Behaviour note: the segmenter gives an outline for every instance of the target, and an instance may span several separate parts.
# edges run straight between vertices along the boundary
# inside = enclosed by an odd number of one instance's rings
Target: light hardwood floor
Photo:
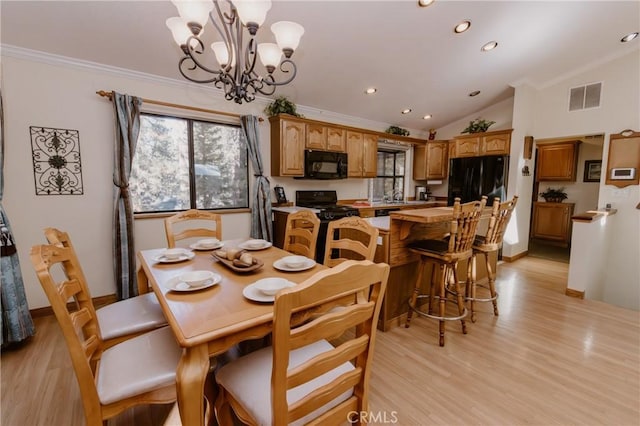
[[[568,264],[527,257],[514,262],[499,264],[497,284],[500,317],[493,317],[489,303],[479,304],[476,324],[468,323],[469,334],[462,336],[458,322],[447,323],[446,347],[438,347],[437,322],[423,318],[413,319],[410,329],[398,328],[378,334],[370,392],[370,409],[376,424],[395,421],[400,425],[461,425],[476,424],[499,425],[640,425],[640,313],[593,301],[571,298],[564,295]],[[37,335],[21,348],[3,352],[1,362],[1,422],[2,426],[83,425],[84,421],[78,389],[61,333],[53,317],[36,319]],[[123,414],[109,421],[110,426],[142,426],[163,424],[171,405],[150,408],[142,407]]]

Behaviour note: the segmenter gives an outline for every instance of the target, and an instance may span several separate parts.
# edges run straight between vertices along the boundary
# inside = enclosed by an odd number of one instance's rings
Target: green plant
[[[469,134],[475,133],[486,132],[489,127],[495,123],[495,121],[487,121],[483,119],[478,118],[469,122],[469,126],[464,129],[461,133],[471,133]]]
[[[296,104],[287,99],[285,96],[280,96],[275,99],[272,103],[265,107],[264,111],[269,117],[274,116],[282,113],[291,115],[299,117],[303,116],[296,111]]]
[[[387,133],[397,135],[405,136],[409,136],[411,134],[408,130],[401,128],[397,126],[391,126],[384,131]]]
[[[556,188],[558,189],[548,187],[544,192],[539,193],[539,196],[543,198],[548,202],[561,202],[568,197],[566,192],[564,192],[565,187]]]

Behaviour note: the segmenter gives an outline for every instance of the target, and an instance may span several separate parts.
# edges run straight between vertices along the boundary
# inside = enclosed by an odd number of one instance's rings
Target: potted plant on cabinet
[[[408,136],[411,134],[408,130],[401,128],[397,126],[389,126],[385,131],[386,133],[403,136]]]
[[[280,114],[287,114],[298,117],[303,117],[301,114],[297,113],[297,109],[296,104],[292,102],[284,96],[280,96],[267,106],[264,111],[270,117]]]
[[[469,126],[468,126],[460,133],[471,133],[469,134],[486,132],[491,125],[495,124],[495,121],[489,121],[482,119],[478,118],[474,120],[469,122]]]
[[[556,188],[558,189],[548,187],[545,191],[540,193],[539,196],[545,199],[546,202],[554,202],[559,203],[568,198],[567,193],[564,191],[565,187]]]

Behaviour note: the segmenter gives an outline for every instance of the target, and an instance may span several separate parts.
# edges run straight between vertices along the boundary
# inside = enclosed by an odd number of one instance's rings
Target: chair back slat
[[[354,413],[358,412],[358,399],[355,397],[351,397],[335,407],[331,411],[324,413],[312,421],[308,422],[306,426],[320,426],[340,424],[344,423],[345,418],[349,418],[354,416]]]
[[[480,201],[474,201],[460,205],[460,199],[455,197],[453,209],[453,218],[451,224],[451,228],[448,253],[450,255],[460,255],[471,250],[476,234],[477,228],[482,211],[488,198],[484,195]]]
[[[82,308],[74,312],[69,313],[72,322],[75,328],[79,330],[83,328],[88,323],[93,320],[91,313],[86,308]]]
[[[379,230],[360,217],[345,217],[345,218],[329,222],[327,229],[327,234],[325,248],[325,255],[323,264],[330,267],[335,266],[349,259],[374,261]],[[333,258],[333,251],[336,250],[340,253],[337,258]]]
[[[291,348],[295,349],[306,346],[320,339],[328,339],[334,336],[338,336],[350,328],[364,321],[368,317],[372,315],[372,311],[375,307],[375,303],[369,302],[367,303],[354,305],[320,316],[309,323],[292,331],[290,342]]]
[[[291,405],[288,415],[289,419],[288,422],[291,423],[312,412],[323,406],[347,391],[352,388],[358,385],[361,380],[364,373],[361,368],[357,368],[337,377],[329,383],[316,389]]]
[[[283,250],[313,259],[315,258],[317,239],[320,226],[320,221],[314,212],[307,210],[302,210],[289,214],[287,217]]]
[[[75,298],[77,294],[81,292],[81,287],[79,282],[76,278],[71,280],[68,280],[63,282],[59,285],[58,290],[60,296],[63,300],[67,300],[71,298]]]
[[[500,246],[498,245],[502,244],[504,233],[509,222],[513,211],[517,203],[518,196],[514,196],[512,200],[501,203],[498,198],[494,199],[494,203],[491,218],[483,244]]]
[[[191,209],[166,218],[164,222],[167,242],[167,247],[171,248],[175,247],[176,242],[184,239],[201,237],[222,239],[222,224],[221,215],[207,211]],[[202,228],[202,221],[206,221],[213,227]],[[189,227],[191,225],[197,227]]]
[[[276,297],[274,308],[273,356],[272,383],[273,422],[277,425],[287,424],[308,414],[352,388],[360,410],[366,410],[368,402],[368,383],[377,323],[389,273],[389,266],[385,264],[375,264],[369,261],[357,261],[349,260],[331,269],[322,271],[297,286],[283,290]],[[355,326],[355,333],[336,347],[332,348],[289,370],[289,353],[297,347],[325,340],[326,336],[333,335]],[[343,365],[351,366],[327,384],[304,396],[294,404],[289,405],[287,401],[287,391]],[[325,416],[346,415],[341,410],[354,405],[350,402],[335,407]],[[291,319],[306,318],[305,311],[311,312],[312,320],[301,325]],[[343,307],[327,311],[317,307],[329,306],[339,301]]]
[[[327,372],[350,360],[354,359],[368,347],[369,336],[365,335],[355,339],[344,343],[335,349],[324,353],[310,360],[306,363],[300,366],[290,369],[287,384],[288,388],[293,388],[311,380],[314,378]]]

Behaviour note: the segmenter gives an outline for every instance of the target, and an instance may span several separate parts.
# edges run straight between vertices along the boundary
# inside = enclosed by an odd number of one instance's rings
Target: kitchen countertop
[[[348,206],[358,209],[374,209],[397,208],[401,208],[404,206],[411,206],[424,205],[425,207],[442,206],[446,206],[446,201],[408,201],[400,203],[395,203],[373,202],[368,205],[354,204]]]
[[[319,209],[309,208],[297,206],[292,206],[290,207],[272,207],[272,211],[275,211],[287,213],[294,213],[298,211],[304,210],[308,210],[314,213],[317,213],[321,211]]]

